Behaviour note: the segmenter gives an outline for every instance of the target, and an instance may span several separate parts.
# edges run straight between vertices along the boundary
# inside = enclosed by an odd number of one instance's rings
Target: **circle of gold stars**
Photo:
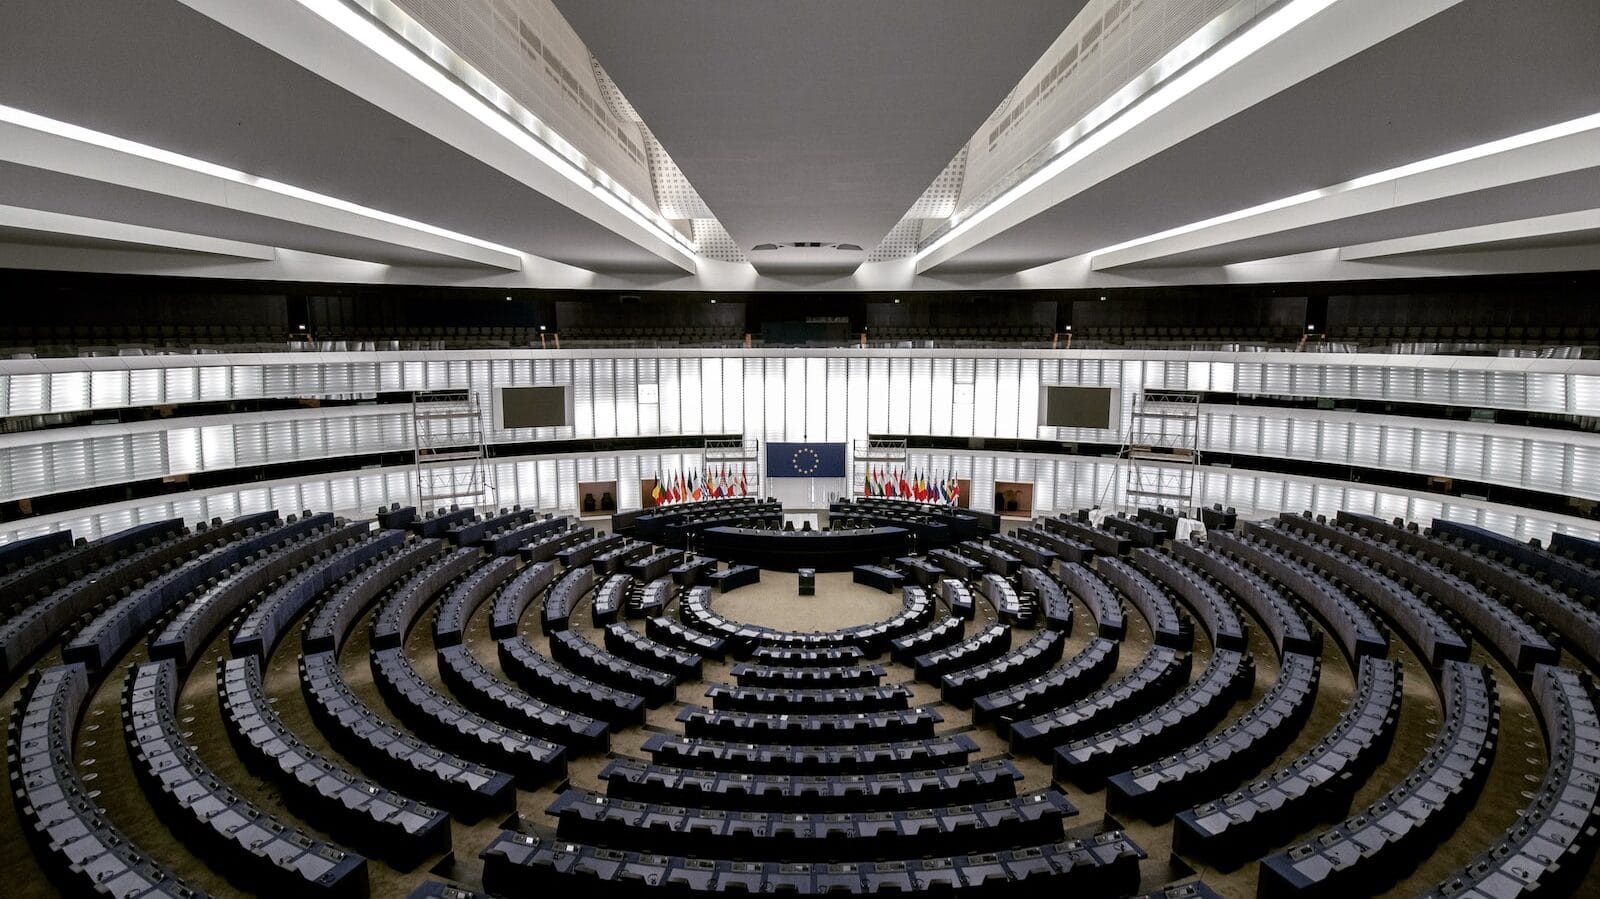
[[[813,449],[809,447],[801,447],[792,454],[791,463],[794,470],[802,474],[813,474],[820,468],[820,455]],[[801,459],[802,453],[809,457],[808,463],[802,467]]]

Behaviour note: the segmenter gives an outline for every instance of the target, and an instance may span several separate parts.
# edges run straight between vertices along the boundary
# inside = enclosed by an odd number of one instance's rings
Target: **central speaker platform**
[[[800,632],[830,630],[875,623],[892,617],[902,609],[901,592],[885,593],[874,588],[854,583],[850,572],[818,572],[816,576],[816,593],[812,596],[798,596],[793,573],[764,572],[761,582],[713,598],[712,607],[727,618],[750,624],[777,629]]]

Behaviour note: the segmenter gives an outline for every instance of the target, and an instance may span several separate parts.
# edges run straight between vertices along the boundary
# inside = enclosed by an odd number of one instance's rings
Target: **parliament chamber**
[[[1510,899],[1600,896],[1600,9],[1592,0],[873,0],[149,0],[0,2],[0,700],[11,801],[0,804],[3,897],[688,897],[708,894]]]

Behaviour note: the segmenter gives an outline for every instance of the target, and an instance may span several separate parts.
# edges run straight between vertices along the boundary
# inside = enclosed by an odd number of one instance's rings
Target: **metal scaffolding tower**
[[[413,398],[412,421],[418,508],[428,510],[449,505],[478,505],[492,507],[494,499],[493,469],[488,458],[486,433],[479,394],[474,391],[417,392]]]
[[[1140,508],[1167,508],[1189,516],[1195,515],[1195,492],[1198,484],[1199,448],[1199,393],[1168,391],[1142,391],[1135,396],[1129,432],[1123,447],[1126,477],[1124,485],[1125,502],[1130,511]]]

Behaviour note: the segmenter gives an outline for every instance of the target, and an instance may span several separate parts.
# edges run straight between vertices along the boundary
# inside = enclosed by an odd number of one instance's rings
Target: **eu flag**
[[[774,478],[844,478],[846,474],[846,443],[789,443],[769,442],[767,446],[766,477]]]

